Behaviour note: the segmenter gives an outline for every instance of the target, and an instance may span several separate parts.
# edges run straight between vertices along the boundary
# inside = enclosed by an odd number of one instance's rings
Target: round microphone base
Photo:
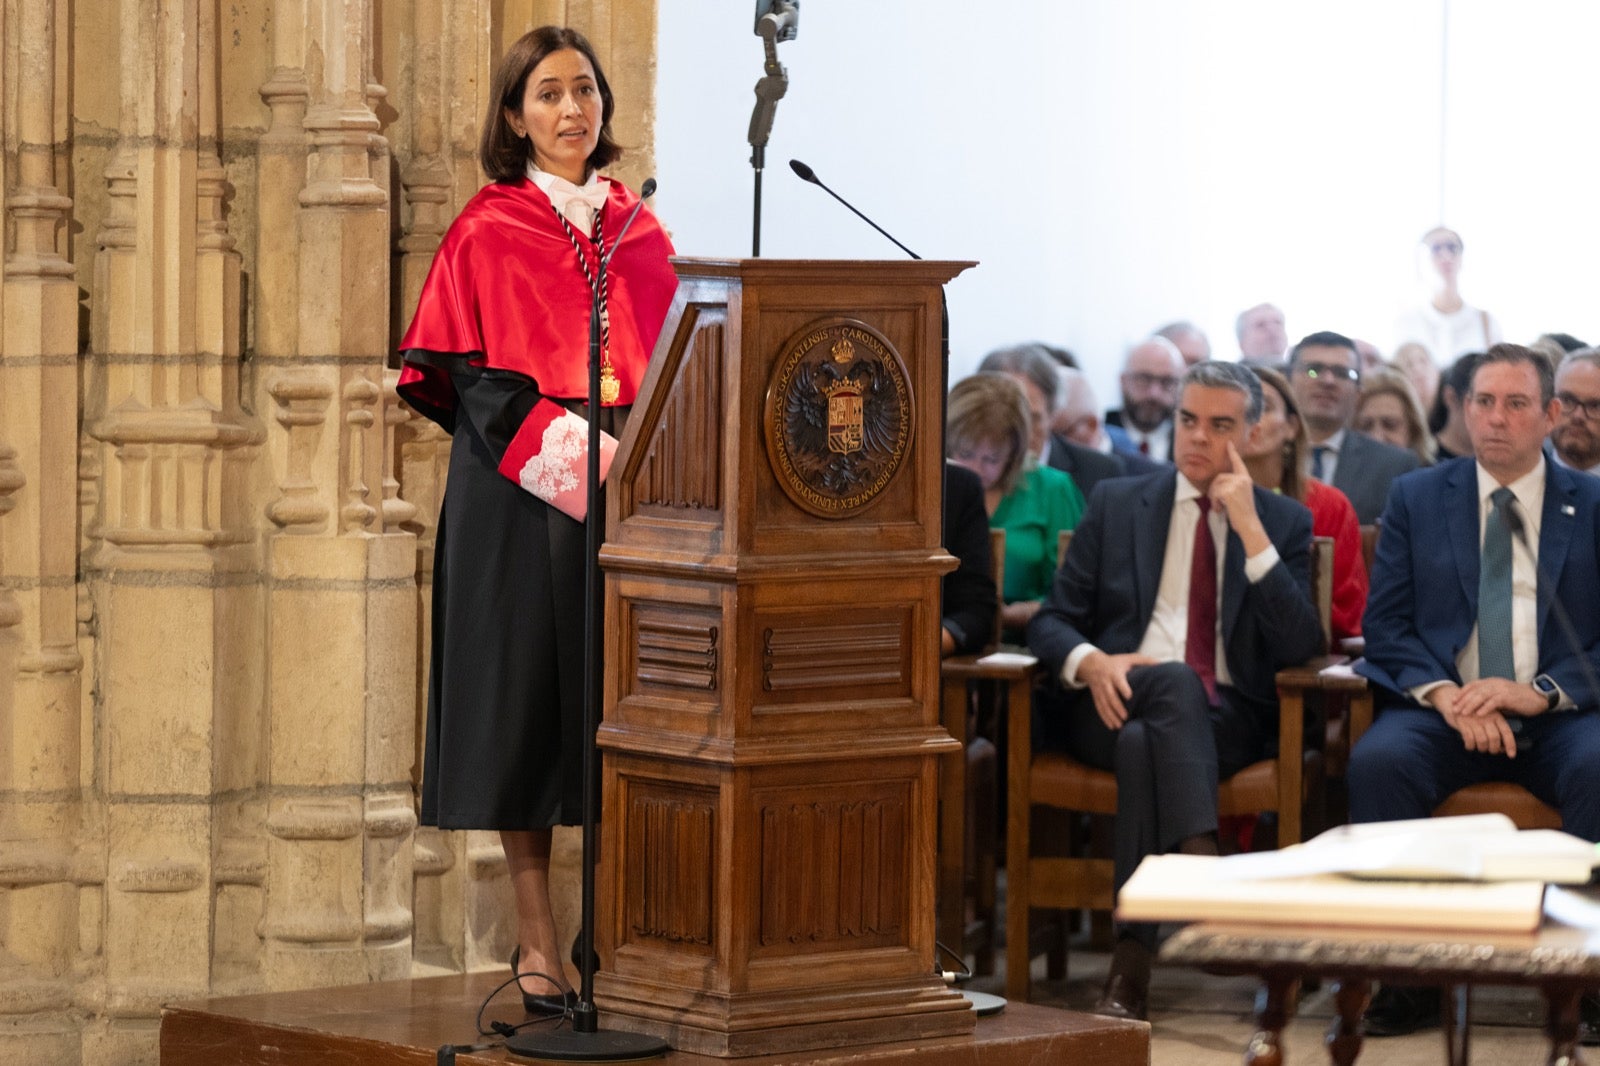
[[[1008,1001],[1003,997],[991,994],[961,989],[960,994],[969,1001],[978,1016],[983,1017],[995,1015],[1004,1011]]]
[[[660,1057],[671,1049],[666,1041],[652,1035],[618,1031],[578,1032],[568,1029],[523,1033],[507,1039],[505,1047],[513,1055],[545,1060],[583,1062],[625,1062]]]

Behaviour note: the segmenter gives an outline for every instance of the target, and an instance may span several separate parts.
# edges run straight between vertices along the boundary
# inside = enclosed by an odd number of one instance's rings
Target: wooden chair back
[[[1331,603],[1333,580],[1333,538],[1329,536],[1315,536],[1311,548],[1311,585],[1312,601],[1315,605],[1324,636],[1324,651],[1332,651]]]
[[[1369,575],[1372,569],[1378,537],[1381,530],[1381,523],[1376,522],[1371,524],[1364,524],[1359,527],[1360,532],[1363,563]]]

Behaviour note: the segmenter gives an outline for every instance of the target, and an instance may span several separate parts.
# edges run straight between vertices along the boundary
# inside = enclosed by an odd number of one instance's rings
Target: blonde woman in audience
[[[1362,382],[1353,423],[1355,429],[1385,443],[1410,450],[1416,454],[1423,465],[1431,465],[1434,460],[1435,443],[1427,430],[1422,407],[1408,379],[1396,368],[1385,367],[1371,373]]]
[[[1050,588],[1054,576],[1060,532],[1073,529],[1084,511],[1084,500],[1070,475],[1035,462],[1029,445],[1033,436],[1028,401],[1021,385],[1008,374],[984,371],[955,384],[948,397],[946,442],[947,458],[974,471],[982,481],[990,528],[1006,531],[1002,597],[1001,625],[1008,640],[1020,640],[1021,632]]]
[[[1426,346],[1418,342],[1406,342],[1398,347],[1390,361],[1390,365],[1401,372],[1414,389],[1421,409],[1427,412],[1432,406],[1439,382],[1440,369]]]

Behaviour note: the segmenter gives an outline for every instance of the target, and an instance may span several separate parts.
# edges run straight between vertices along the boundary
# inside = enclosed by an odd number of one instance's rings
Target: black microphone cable
[[[1539,582],[1547,584],[1550,589],[1550,608],[1565,641],[1576,659],[1585,681],[1589,686],[1592,699],[1600,700],[1600,681],[1585,651],[1569,614],[1561,603],[1557,585],[1533,546],[1524,521],[1519,511],[1521,505],[1518,503],[1502,510],[1503,520],[1511,533],[1534,563]]]

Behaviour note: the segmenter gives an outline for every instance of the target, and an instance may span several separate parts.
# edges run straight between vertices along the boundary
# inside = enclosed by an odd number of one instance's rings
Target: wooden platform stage
[[[496,972],[419,979],[298,992],[209,999],[173,1005],[163,1012],[160,1037],[160,1066],[347,1066],[434,1066],[440,1045],[482,1042],[491,1039],[474,1036],[478,1004],[502,977]],[[1069,1062],[1082,1066],[1143,1066],[1149,1062],[1149,1026],[1025,1004],[1011,1004],[999,1015],[980,1019],[972,1036],[880,1044],[734,1060],[674,1052],[654,1061],[680,1066],[751,1062],[772,1066],[806,1063],[939,1066],[993,1066]],[[486,1013],[486,1018],[518,1023],[525,1019],[511,989],[506,989]],[[458,1055],[457,1063],[533,1062],[498,1049]]]

